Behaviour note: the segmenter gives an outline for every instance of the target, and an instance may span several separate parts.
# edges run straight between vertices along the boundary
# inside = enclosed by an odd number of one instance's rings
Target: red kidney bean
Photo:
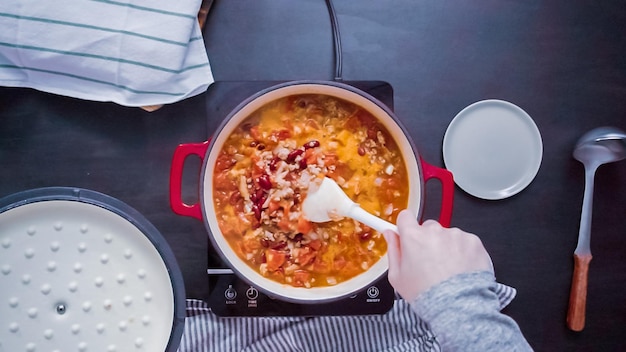
[[[297,157],[303,154],[304,152],[304,150],[300,149],[296,149],[289,153],[286,160],[290,163],[293,163]]]
[[[256,146],[257,150],[261,151],[265,149],[267,147],[263,144],[260,143]]]
[[[367,240],[368,240],[372,237],[372,233],[370,232],[364,232],[360,234],[360,239],[364,241]]]
[[[263,174],[257,178],[257,182],[261,188],[265,189],[263,190],[268,190],[272,188],[272,184],[270,180],[269,175],[265,174]]]
[[[263,205],[267,199],[267,196],[264,192],[258,199],[256,203],[259,208],[262,209]]]
[[[293,198],[294,202],[294,205],[296,205],[300,203],[301,202],[301,198],[302,196],[300,192],[299,191],[295,191]]]
[[[255,204],[253,205],[252,206],[252,210],[257,221],[260,221],[261,217],[261,209]]]
[[[283,241],[278,241],[280,242],[272,242],[270,246],[271,248],[272,249],[279,250],[287,247],[287,242]]]
[[[262,197],[263,197],[265,192],[261,189],[257,189],[256,192],[251,193],[250,195],[250,199],[253,203],[258,204],[261,198]]]
[[[307,163],[306,158],[305,160],[304,158],[299,161],[299,166],[301,170],[303,170],[307,168]]]
[[[229,199],[229,203],[232,205],[236,205],[239,200],[241,196],[240,192],[238,191],[234,191],[235,192],[232,192],[230,197]]]
[[[368,138],[375,141],[377,140],[377,134],[378,130],[374,127],[369,127],[367,131]]]
[[[320,142],[316,140],[312,140],[304,144],[304,148],[307,149],[318,147],[320,146]]]
[[[307,106],[307,102],[305,100],[301,99],[298,99],[296,103],[298,107],[303,108],[305,108]]]
[[[269,166],[270,171],[275,171],[277,168],[277,164],[280,159],[276,157],[270,161]]]
[[[366,153],[365,147],[363,145],[359,145],[358,149],[357,150],[357,151],[360,156],[364,156]]]

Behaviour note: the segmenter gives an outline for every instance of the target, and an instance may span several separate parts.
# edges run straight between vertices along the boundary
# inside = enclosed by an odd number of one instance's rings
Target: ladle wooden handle
[[[588,280],[588,272],[589,264],[592,258],[591,254],[578,255],[574,253],[574,266],[567,317],[567,324],[570,329],[574,331],[582,331],[585,325],[586,303]]]

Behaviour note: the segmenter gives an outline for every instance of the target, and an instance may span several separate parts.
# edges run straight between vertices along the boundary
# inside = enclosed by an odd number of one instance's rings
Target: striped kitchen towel
[[[202,0],[62,0],[50,1],[28,0],[1,0],[0,5],[0,86],[27,87],[58,94],[94,101],[110,101],[127,106],[141,106],[167,104],[204,92],[213,81],[212,74],[197,17]]]
[[[187,316],[185,320],[185,328],[178,352],[242,351],[251,352],[288,352],[297,351],[308,352],[339,351],[382,352],[401,351],[440,352],[440,347],[426,323],[415,314],[404,300],[396,300],[392,308],[388,313],[380,315],[303,317],[219,317],[213,314],[204,301],[194,300],[187,300]]]

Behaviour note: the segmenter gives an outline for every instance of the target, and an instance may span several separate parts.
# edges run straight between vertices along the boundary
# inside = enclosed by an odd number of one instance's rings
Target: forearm
[[[458,275],[428,290],[411,303],[413,310],[430,325],[444,351],[532,351],[515,321],[499,311],[499,303],[495,290],[496,283],[492,273],[485,271]]]

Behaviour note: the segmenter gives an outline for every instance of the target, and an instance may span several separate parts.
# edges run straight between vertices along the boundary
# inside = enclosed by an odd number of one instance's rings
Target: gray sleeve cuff
[[[412,309],[423,319],[428,323],[444,350],[459,351],[527,351],[532,350],[524,338],[517,324],[513,319],[501,313],[502,303],[508,304],[512,298],[502,301],[500,294],[504,293],[505,298],[515,294],[514,289],[503,285],[499,287],[493,274],[488,271],[481,271],[457,275],[433,287],[419,296],[411,304]]]

